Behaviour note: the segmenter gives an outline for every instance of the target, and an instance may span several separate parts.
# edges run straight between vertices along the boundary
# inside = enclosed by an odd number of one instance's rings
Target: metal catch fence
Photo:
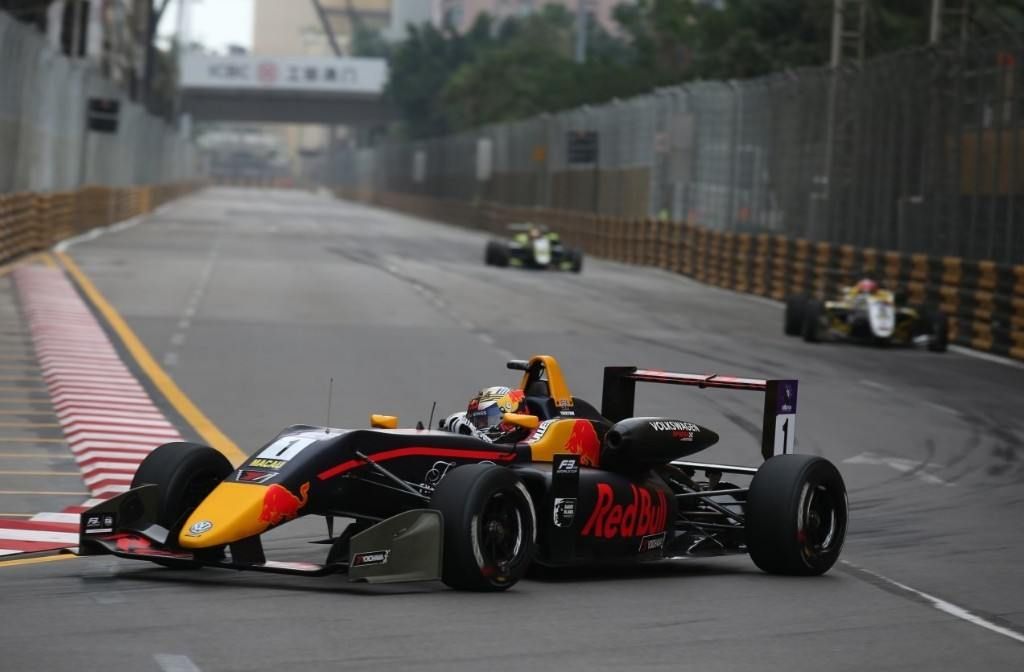
[[[950,48],[929,48],[897,53],[846,69],[802,68],[748,81],[702,82],[663,89],[637,98],[496,125],[441,138],[335,151],[327,171],[337,188],[363,193],[388,193],[571,211],[624,218],[648,217],[700,226],[715,232],[783,235],[795,239],[940,257],[949,256],[1017,265],[1024,259],[1024,41],[1024,35]]]
[[[180,181],[194,175],[195,159],[192,145],[189,139],[127,98],[99,73],[95,67],[83,61],[69,59],[52,51],[41,34],[0,11],[0,193],[62,191],[88,184],[115,187]],[[89,132],[86,128],[87,105],[90,98],[119,101],[119,121],[116,133]]]

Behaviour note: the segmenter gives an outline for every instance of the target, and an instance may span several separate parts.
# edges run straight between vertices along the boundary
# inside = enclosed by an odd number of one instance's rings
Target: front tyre
[[[181,528],[189,516],[217,485],[233,471],[232,465],[222,453],[210,447],[187,442],[175,442],[159,446],[146,456],[138,468],[130,486],[134,488],[144,485],[156,485],[158,489],[158,509],[156,523],[168,530],[168,544],[174,546]],[[155,561],[166,566],[178,567],[187,564],[174,561]]]
[[[509,254],[507,246],[503,241],[492,240],[487,242],[485,250],[485,264],[489,266],[506,267],[509,265]]]
[[[845,538],[848,516],[848,506],[845,485],[836,467],[826,459],[807,455],[781,455],[770,458],[762,465],[753,478],[747,497],[745,526],[748,552],[756,565],[767,573],[792,575],[819,575],[829,570],[838,559]]]
[[[502,591],[514,585],[525,573],[534,554],[536,518],[531,499],[520,478],[509,469],[491,464],[477,464],[458,467],[445,476],[433,494],[430,506],[442,513],[444,524],[444,553],[442,579],[446,585],[459,590],[484,591]]]

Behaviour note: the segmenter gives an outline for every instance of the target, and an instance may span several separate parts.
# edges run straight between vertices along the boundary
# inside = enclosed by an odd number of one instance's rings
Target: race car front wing
[[[79,555],[95,555],[110,554],[124,558],[157,562],[169,566],[192,567],[205,566],[248,571],[310,576],[321,576],[338,573],[347,574],[349,580],[376,583],[427,581],[441,579],[443,539],[443,521],[440,511],[428,509],[414,509],[397,514],[351,536],[343,534],[331,540],[331,548],[324,564],[266,560],[259,536],[250,537],[228,545],[225,549],[204,549],[193,552],[175,548],[169,541],[169,530],[155,523],[158,506],[158,488],[152,484],[131,489],[81,513]]]

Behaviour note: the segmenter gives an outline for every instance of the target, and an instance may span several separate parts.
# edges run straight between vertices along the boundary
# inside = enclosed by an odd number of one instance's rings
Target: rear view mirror
[[[396,416],[376,414],[370,414],[370,423],[372,428],[391,429],[396,429],[398,425],[398,417]]]

